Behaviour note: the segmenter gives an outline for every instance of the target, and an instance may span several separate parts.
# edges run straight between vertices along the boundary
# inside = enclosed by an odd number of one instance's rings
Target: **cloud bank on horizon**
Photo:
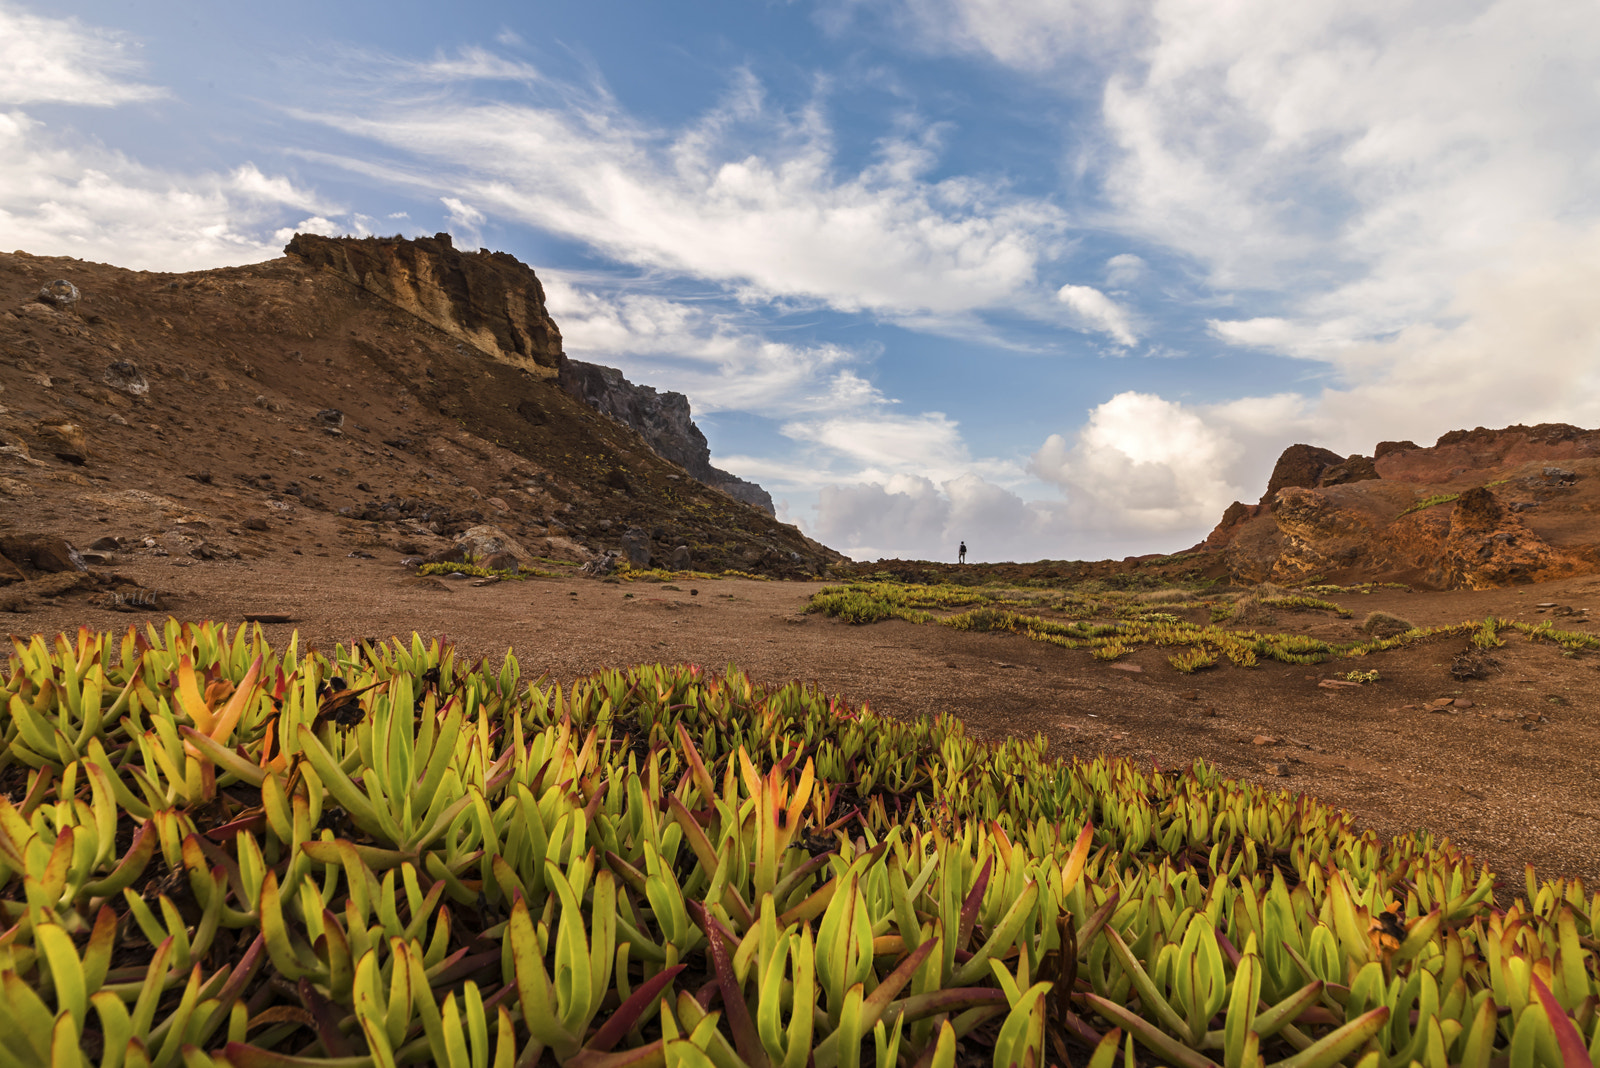
[[[1600,51],[1600,18],[1557,0],[1386,3],[1163,0],[903,0],[883,5],[834,0],[689,15],[608,0],[534,21],[514,4],[384,20],[370,3],[169,19],[88,1],[65,19],[0,0],[0,247],[178,271],[274,257],[290,233],[433,233],[515,253],[538,269],[571,354],[690,395],[721,466],[764,483],[806,532],[854,556],[950,557],[963,538],[976,559],[1078,558],[1180,549],[1200,538],[1232,499],[1255,499],[1277,452],[1297,440],[1355,453],[1391,437],[1425,441],[1453,427],[1548,421],[1600,425],[1600,103],[1589,57]]]

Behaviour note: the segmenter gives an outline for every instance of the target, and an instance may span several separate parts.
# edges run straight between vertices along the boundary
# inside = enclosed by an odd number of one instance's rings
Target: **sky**
[[[1233,499],[1257,500],[1279,451],[1297,441],[1368,456],[1382,439],[1429,443],[1448,429],[1557,421],[1600,426],[1600,10],[1585,0],[757,0],[414,3],[409,0],[222,4],[182,0],[66,0],[44,7],[0,0],[0,247],[174,272],[272,259],[296,230],[338,235],[453,233],[458,247],[509,251],[537,270],[570,356],[620,368],[634,381],[687,394],[718,465],[768,487],[784,520],[853,557],[952,558],[963,539],[973,560],[1090,559],[1182,550],[1201,539]]]

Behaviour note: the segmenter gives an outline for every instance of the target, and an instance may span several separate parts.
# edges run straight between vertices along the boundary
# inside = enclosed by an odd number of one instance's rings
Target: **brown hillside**
[[[1381,442],[1373,457],[1344,457],[1306,445],[1293,445],[1281,456],[1263,500],[1254,507],[1235,502],[1200,548],[1220,552],[1224,572],[1236,583],[1304,581],[1316,577],[1328,582],[1397,581],[1433,589],[1486,589],[1588,574],[1600,570],[1600,480],[1600,433],[1560,423],[1448,432],[1430,449],[1407,442]]]
[[[344,241],[298,237],[288,257],[246,267],[177,274],[140,272],[63,258],[0,254],[0,536],[49,531],[84,549],[100,538],[121,538],[121,550],[202,559],[295,554],[420,554],[449,549],[461,532],[485,523],[501,529],[529,556],[581,562],[605,550],[648,549],[654,563],[783,575],[819,574],[841,557],[760,510],[696,481],[682,468],[659,457],[636,432],[563,393],[556,379],[565,358],[534,273],[509,255],[459,252],[441,239]],[[40,298],[41,288],[58,280],[72,283],[81,299],[61,306]]]

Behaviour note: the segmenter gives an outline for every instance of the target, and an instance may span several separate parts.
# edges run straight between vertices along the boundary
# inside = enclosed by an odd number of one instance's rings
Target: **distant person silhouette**
[[[958,555],[958,563],[964,564],[966,556],[967,548],[964,541],[962,541],[959,546]]]

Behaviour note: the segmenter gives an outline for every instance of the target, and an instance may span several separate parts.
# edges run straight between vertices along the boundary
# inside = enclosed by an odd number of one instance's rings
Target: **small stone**
[[[89,549],[101,552],[111,552],[121,550],[124,539],[114,536],[103,536],[90,543]]]
[[[249,517],[242,521],[241,526],[245,529],[255,531],[266,531],[270,529],[268,522],[264,518],[258,517]]]
[[[1270,766],[1271,774],[1277,777],[1288,777],[1292,774],[1289,763],[1276,763]]]
[[[679,545],[672,552],[669,563],[671,568],[676,571],[688,570],[692,563],[690,551],[687,545]]]
[[[1110,666],[1115,670],[1118,670],[1131,673],[1142,673],[1143,669],[1139,665],[1120,663],[1114,663]]]
[[[509,506],[501,497],[489,497],[486,502],[497,510],[502,512],[506,512],[510,510]]]
[[[341,410],[330,408],[318,412],[314,418],[325,428],[334,429],[339,429],[343,427],[345,418]]]
[[[1198,695],[1196,691],[1190,690],[1191,691],[1186,691],[1180,695],[1181,699],[1189,701],[1194,701],[1198,700]]]
[[[1457,698],[1452,703],[1453,707],[1459,709],[1469,709],[1474,707],[1475,702],[1467,698]]]
[[[1456,699],[1451,697],[1443,697],[1435,699],[1431,703],[1431,707],[1437,709],[1447,708],[1455,704]],[[1467,707],[1470,707],[1470,703]]]
[[[1337,690],[1348,688],[1354,688],[1359,686],[1359,684],[1351,681],[1335,679],[1323,679],[1318,682],[1318,687],[1326,689]]]
[[[1257,735],[1252,738],[1252,745],[1259,746],[1265,746],[1277,744],[1280,740],[1272,736],[1264,735]]]

